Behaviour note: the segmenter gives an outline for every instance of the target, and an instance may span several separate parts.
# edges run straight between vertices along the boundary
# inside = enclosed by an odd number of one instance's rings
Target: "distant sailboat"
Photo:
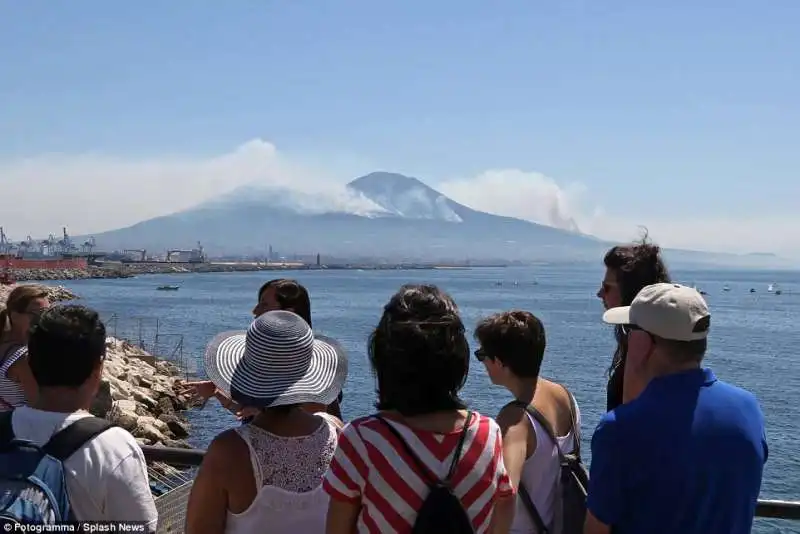
[[[774,290],[774,284],[772,283],[771,282],[768,286],[767,291],[769,292],[773,292]]]

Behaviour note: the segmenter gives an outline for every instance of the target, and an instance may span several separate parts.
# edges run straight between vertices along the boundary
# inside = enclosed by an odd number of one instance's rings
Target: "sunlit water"
[[[564,383],[576,396],[583,415],[583,444],[588,456],[591,432],[605,407],[605,374],[613,349],[612,331],[600,321],[602,306],[595,296],[603,269],[554,265],[529,268],[422,271],[305,271],[285,273],[302,281],[312,294],[314,329],[339,340],[349,352],[350,368],[343,410],[346,419],[370,412],[374,399],[374,384],[365,353],[367,335],[376,322],[387,299],[403,282],[433,282],[452,294],[457,303],[470,330],[481,316],[498,311],[517,307],[534,312],[546,325],[548,346],[542,374]],[[689,271],[672,273],[677,279],[705,290],[713,316],[708,364],[723,379],[756,392],[766,415],[770,451],[762,497],[800,500],[800,448],[797,433],[800,414],[800,377],[795,364],[800,338],[800,273],[736,271]],[[215,273],[190,275],[150,276],[118,280],[85,280],[65,283],[105,317],[118,314],[118,321],[109,321],[109,332],[137,339],[140,335],[149,346],[154,340],[156,318],[159,324],[159,352],[166,352],[178,344],[179,334],[183,336],[183,352],[202,376],[203,347],[217,332],[247,327],[260,285],[276,273]],[[506,392],[490,384],[482,369],[473,363],[463,396],[479,411],[493,416],[508,399]],[[192,444],[204,447],[215,434],[235,424],[233,417],[212,400],[204,410],[191,412]],[[794,532],[788,523],[759,521],[760,532]],[[182,282],[179,292],[155,291],[158,284]],[[780,296],[766,291],[774,281],[783,292]]]

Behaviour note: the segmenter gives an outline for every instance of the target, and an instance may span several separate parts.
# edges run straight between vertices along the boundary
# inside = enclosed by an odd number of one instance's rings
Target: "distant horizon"
[[[774,0],[766,8],[755,2],[550,2],[369,2],[345,0],[323,5],[294,2],[229,3],[163,3],[144,10],[132,3],[85,0],[81,2],[4,2],[0,22],[0,117],[0,221],[15,240],[56,231],[66,222],[74,235],[89,235],[175,212],[218,198],[247,183],[287,188],[300,196],[345,201],[344,184],[379,168],[419,178],[458,203],[480,211],[563,229],[574,225],[587,235],[614,242],[636,238],[638,225],[647,226],[654,241],[665,247],[721,253],[767,252],[800,261],[800,182],[797,178],[800,111],[800,1]]]
[[[758,257],[778,260],[791,261],[793,258],[769,251],[753,251],[731,252],[663,246],[649,236],[649,231],[645,225],[637,225],[634,235],[629,240],[614,240],[582,231],[578,226],[578,232],[565,228],[561,230],[587,236],[596,239],[609,246],[637,242],[647,231],[649,240],[667,251],[692,254],[730,256],[739,258]],[[414,176],[409,176],[396,171],[380,169],[355,177],[345,184],[346,188],[360,180],[376,174],[384,174],[398,176],[403,178],[416,180],[435,191],[449,200],[454,201],[445,194],[428,184],[421,178]],[[280,187],[255,182],[242,185],[220,196],[222,198],[234,194],[239,190],[250,191],[252,187],[269,191]],[[133,226],[150,219],[145,219],[135,222],[130,225],[81,234],[74,237],[80,241],[99,235]],[[47,236],[31,237],[33,243],[37,244],[48,239],[52,235],[58,242],[62,233],[51,233]],[[173,212],[167,212],[154,216],[156,218],[179,214],[185,209]],[[13,244],[18,244],[23,241],[10,236],[6,233],[7,239]],[[329,213],[349,213],[348,211],[332,209]],[[188,246],[187,244],[176,244],[175,247]],[[66,228],[69,233],[69,226],[62,226],[60,230]],[[533,222],[518,218],[511,217],[526,222]],[[205,203],[200,203],[196,206],[187,209],[192,209]],[[75,243],[80,248],[81,243]],[[500,261],[511,261],[509,260],[496,260]]]

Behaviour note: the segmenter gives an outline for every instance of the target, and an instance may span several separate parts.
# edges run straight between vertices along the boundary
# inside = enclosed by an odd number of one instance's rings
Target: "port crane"
[[[8,239],[3,227],[0,227],[0,254],[4,255],[8,255],[16,246]]]
[[[81,251],[88,254],[91,254],[96,245],[95,238],[91,236],[88,240],[83,243],[81,247]]]

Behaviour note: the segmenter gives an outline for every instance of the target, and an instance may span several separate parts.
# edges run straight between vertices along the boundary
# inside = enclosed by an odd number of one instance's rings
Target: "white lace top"
[[[328,502],[327,494],[322,490],[322,481],[335,452],[340,430],[334,418],[324,413],[317,413],[323,422],[316,430],[307,436],[295,437],[278,436],[251,424],[240,426],[235,429],[248,446],[255,481],[258,492],[253,502],[244,512],[237,514],[228,512],[225,531],[229,534],[246,534],[264,531],[264,525],[269,525],[269,532],[277,534],[324,533]]]

